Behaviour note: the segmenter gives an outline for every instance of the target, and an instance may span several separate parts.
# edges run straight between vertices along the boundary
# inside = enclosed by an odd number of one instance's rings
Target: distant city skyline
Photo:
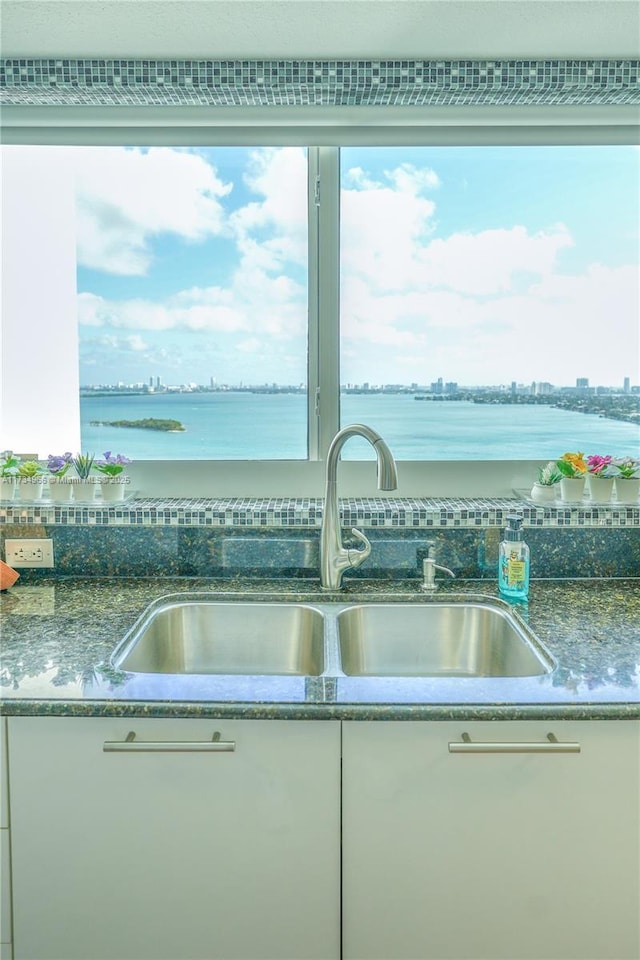
[[[625,392],[640,388],[639,384],[632,384],[630,377],[624,377],[621,384],[605,383],[590,384],[589,378],[577,378],[575,384],[553,384],[547,381],[532,381],[528,383],[513,381],[491,384],[463,384],[441,378],[430,383],[373,383],[366,381],[361,383],[345,382],[340,384],[340,390],[359,389],[381,389],[409,391],[415,390],[437,392],[473,390],[538,390],[539,392],[572,390],[576,391],[602,389]],[[164,383],[160,375],[155,375],[145,379],[128,382],[120,378],[114,382],[81,384],[80,390],[99,389],[145,389],[151,392],[159,390],[189,388],[216,390],[221,389],[250,389],[254,387],[265,387],[290,388],[306,391],[308,385],[304,382],[291,383],[268,380],[253,383],[241,381],[236,383],[219,382],[211,376],[207,383],[190,380],[180,383]]]

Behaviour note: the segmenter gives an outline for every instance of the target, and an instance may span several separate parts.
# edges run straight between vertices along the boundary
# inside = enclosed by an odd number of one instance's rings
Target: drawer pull
[[[131,730],[124,741],[105,741],[103,745],[103,752],[235,752],[236,745],[235,741],[220,741],[220,733],[215,731],[210,741],[147,741],[137,740],[135,732]]]
[[[490,742],[472,741],[468,733],[462,733],[461,742],[449,742],[449,753],[581,753],[581,745],[577,742],[559,742],[553,733],[548,733],[546,741],[536,742]]]

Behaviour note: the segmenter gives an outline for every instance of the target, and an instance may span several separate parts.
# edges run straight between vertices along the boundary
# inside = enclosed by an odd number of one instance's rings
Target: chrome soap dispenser
[[[507,527],[504,534],[504,538],[499,546],[498,577],[499,590],[506,598],[518,600],[526,600],[528,596],[530,564],[530,553],[529,548],[523,539],[522,524],[522,517],[510,514],[507,518]]]

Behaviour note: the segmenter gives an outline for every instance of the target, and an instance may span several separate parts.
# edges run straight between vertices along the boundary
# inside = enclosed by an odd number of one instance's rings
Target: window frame
[[[7,107],[3,115],[4,144],[182,146],[303,146],[308,149],[309,201],[308,460],[273,460],[139,461],[130,467],[133,485],[145,495],[179,497],[295,497],[322,496],[326,453],[340,423],[339,320],[339,146],[538,145],[640,145],[640,118],[635,108],[618,107],[552,108],[429,108],[427,121],[421,108],[323,108],[323,123],[318,123],[319,110],[278,108],[260,109],[145,108]],[[539,461],[482,461],[454,462],[421,460],[398,462],[399,489],[385,496],[411,497],[440,496],[470,497],[509,496],[516,489],[529,487]],[[340,470],[341,496],[378,496],[374,466],[368,461],[343,461]],[[319,183],[320,200],[316,203],[315,184]]]

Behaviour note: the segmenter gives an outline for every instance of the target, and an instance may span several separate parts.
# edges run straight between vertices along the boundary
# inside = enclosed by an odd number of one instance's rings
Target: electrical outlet
[[[15,568],[54,568],[53,542],[51,538],[30,539],[22,538],[20,539],[5,539],[5,558],[8,565]]]

